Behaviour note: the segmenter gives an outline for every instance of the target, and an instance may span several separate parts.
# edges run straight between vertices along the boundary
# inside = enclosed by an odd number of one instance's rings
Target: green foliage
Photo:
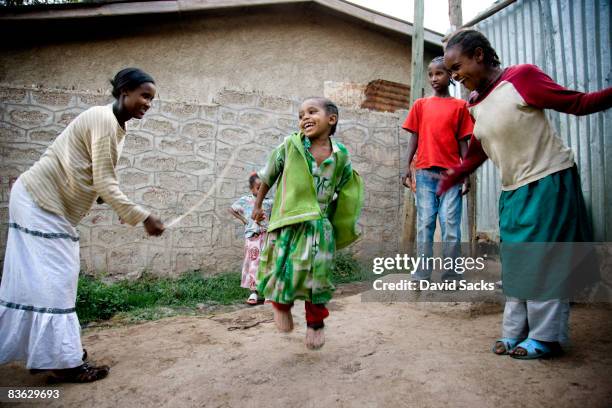
[[[107,320],[117,313],[162,306],[183,307],[195,307],[197,303],[212,303],[229,304],[244,301],[249,291],[240,287],[240,275],[236,273],[223,274],[211,277],[203,277],[199,271],[194,271],[185,274],[177,279],[146,276],[134,281],[125,280],[109,284],[86,276],[80,277],[77,295],[77,313],[81,322],[85,323],[95,320]]]
[[[332,283],[337,284],[361,281],[365,281],[369,278],[364,267],[348,253],[344,252],[338,252],[335,257],[335,265],[332,274]]]
[[[200,271],[193,271],[183,275],[177,279],[157,277],[146,275],[135,281],[124,280],[109,284],[84,275],[79,278],[76,307],[79,320],[84,324],[97,320],[107,320],[119,313],[131,320],[153,320],[177,314],[187,314],[195,309],[197,303],[225,305],[244,302],[250,291],[240,287],[240,273],[227,273],[205,278]],[[366,280],[366,273],[362,266],[348,254],[340,252],[336,255],[335,267],[332,272],[332,281],[336,284]]]

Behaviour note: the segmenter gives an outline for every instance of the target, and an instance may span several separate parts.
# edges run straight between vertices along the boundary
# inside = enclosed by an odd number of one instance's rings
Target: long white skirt
[[[65,218],[38,208],[19,178],[11,190],[9,209],[9,229],[2,280],[0,286],[0,365],[12,361],[25,361],[27,368],[44,369],[72,368],[82,364],[82,348],[80,336],[80,326],[75,310],[76,295],[80,265],[79,258],[79,239],[77,231]]]

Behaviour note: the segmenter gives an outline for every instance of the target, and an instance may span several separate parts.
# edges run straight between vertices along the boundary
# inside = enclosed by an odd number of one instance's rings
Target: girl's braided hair
[[[452,75],[450,71],[447,69],[446,68],[444,64],[444,57],[442,56],[437,56],[431,60],[430,64],[441,64],[444,68],[444,69],[449,75],[449,84],[455,84],[454,80],[452,79]]]
[[[501,65],[500,59],[487,38],[481,33],[475,30],[461,30],[454,34],[449,40],[446,46],[446,50],[456,46],[460,46],[462,52],[466,54],[469,57],[473,57],[476,49],[480,47],[483,51],[485,64],[493,67],[497,67]]]

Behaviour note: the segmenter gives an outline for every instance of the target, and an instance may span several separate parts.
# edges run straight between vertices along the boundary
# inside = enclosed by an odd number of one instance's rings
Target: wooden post
[[[477,181],[476,172],[470,176],[471,188],[467,196],[468,237],[468,242],[472,243],[476,241],[477,228],[476,217],[476,197]],[[449,8],[449,17],[451,28],[451,32],[454,32],[462,26],[462,0],[448,0]],[[469,98],[469,93],[466,88],[461,86],[461,97],[466,100]]]
[[[410,97],[410,106],[412,106],[417,99],[423,97],[424,93],[424,0],[414,0],[414,20],[413,24],[414,30],[412,38],[411,88]],[[401,244],[401,250],[406,253],[412,252],[413,248],[412,246],[416,239],[416,208],[414,196],[411,190],[407,188],[404,191],[403,224],[403,230]]]
[[[462,24],[462,4],[461,0],[448,0],[449,11],[450,31],[453,32],[460,28]]]

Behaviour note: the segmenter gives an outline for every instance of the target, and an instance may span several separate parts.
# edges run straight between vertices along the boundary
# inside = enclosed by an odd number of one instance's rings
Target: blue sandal
[[[562,354],[562,349],[558,343],[554,343],[542,342],[531,338],[527,338],[522,342],[515,347],[513,351],[520,347],[526,351],[527,351],[527,355],[517,355],[513,353],[509,353],[512,358],[526,360],[531,359],[535,359],[551,357],[557,356]]]
[[[497,355],[507,355],[520,343],[525,339],[519,338],[501,338],[496,340],[492,348],[492,352]],[[498,342],[504,343],[503,344],[505,348],[505,352],[501,353],[497,353],[496,350],[496,346]]]

